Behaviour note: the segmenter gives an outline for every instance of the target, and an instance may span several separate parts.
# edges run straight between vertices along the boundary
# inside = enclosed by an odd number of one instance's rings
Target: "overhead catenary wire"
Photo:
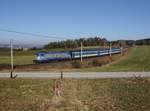
[[[48,38],[62,39],[69,39],[71,38],[64,37],[50,36],[41,34],[37,34],[28,32],[25,32],[13,30],[2,28],[0,28],[0,31],[5,32],[15,33],[24,35],[28,35],[41,37]],[[144,36],[143,35],[143,34],[135,34],[137,36],[144,37],[146,36]],[[150,33],[145,33],[147,34],[144,34],[145,35],[146,35],[150,36]],[[125,38],[127,38],[126,36]],[[114,41],[115,41],[115,40],[114,39]]]
[[[34,36],[38,37],[49,38],[58,39],[58,40],[62,39],[66,39],[67,40],[71,38],[62,37],[50,36],[41,34],[37,34],[28,32],[24,32],[13,30],[8,29],[0,28],[0,31],[5,32],[14,33],[24,35],[28,35],[32,36],[36,37]],[[77,46],[78,48],[78,44],[76,42]]]
[[[66,39],[66,40],[69,40],[70,38],[67,38],[67,37],[48,36],[48,35],[43,35],[43,34],[35,34],[35,33],[30,33],[30,32],[21,32],[22,31],[10,30],[10,29],[0,28],[0,30],[2,32],[16,33],[16,34],[21,34],[21,35],[30,35],[30,36],[34,36],[34,37],[49,38],[49,39],[58,39],[58,40],[63,40]],[[76,43],[78,48],[78,44]],[[72,37],[71,38],[72,38]]]
[[[35,36],[40,37],[47,38],[60,39],[68,39],[70,38],[62,37],[50,36],[41,34],[37,34],[28,32],[24,32],[12,30],[0,28],[0,31],[12,33],[15,33],[25,35]]]
[[[10,78],[13,78],[13,72],[14,68],[13,61],[13,39],[11,39],[10,42],[11,50],[11,54],[10,59],[11,57],[10,61],[11,59],[11,67]]]

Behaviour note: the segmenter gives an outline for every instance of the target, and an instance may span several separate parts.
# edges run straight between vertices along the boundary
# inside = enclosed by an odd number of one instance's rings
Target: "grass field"
[[[32,59],[33,61],[35,59],[35,55],[36,51],[14,51],[14,64],[20,65],[25,64],[33,64]],[[10,64],[10,52],[6,51],[4,51],[2,52],[1,50],[0,55],[0,64]]]
[[[61,80],[61,84],[62,90],[61,97],[53,96],[52,88],[53,82],[53,80],[47,79],[13,79],[15,80],[7,79],[0,79],[0,111],[149,111],[150,101],[150,78],[142,78],[136,77],[138,78],[122,79],[105,79],[87,80],[83,80],[69,79]]]
[[[92,68],[85,69],[79,70],[82,71],[101,71],[99,72],[105,71],[103,72],[108,71],[150,71],[150,46],[137,46],[133,48],[129,55],[128,55],[117,62],[116,62],[113,64],[107,65],[107,66]]]

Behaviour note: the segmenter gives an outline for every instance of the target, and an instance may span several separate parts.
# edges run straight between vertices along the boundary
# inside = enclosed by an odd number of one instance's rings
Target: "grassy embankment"
[[[132,78],[128,79],[104,79],[88,80],[84,80],[66,79],[61,81],[62,85],[62,92],[61,97],[59,97],[53,96],[53,94],[51,90],[52,88],[53,81],[49,79],[13,79],[15,80],[7,79],[0,79],[0,111],[149,111],[150,101],[150,78]]]
[[[124,57],[118,61],[112,64],[101,67],[91,68],[79,70],[80,71],[92,71],[96,72],[94,71],[100,72],[98,71],[102,72],[105,71],[103,72],[110,71],[150,71],[150,46],[138,46],[134,47],[130,53],[131,54],[129,54],[125,57]]]

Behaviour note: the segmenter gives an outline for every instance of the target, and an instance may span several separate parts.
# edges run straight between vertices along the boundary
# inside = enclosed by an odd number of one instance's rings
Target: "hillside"
[[[115,71],[113,72],[118,71],[150,71],[150,46],[137,46],[135,47],[134,47],[130,53],[130,54],[123,58],[113,64],[107,65],[107,66],[92,68],[84,69],[81,71],[101,71],[99,72],[104,71],[104,72],[109,71]]]

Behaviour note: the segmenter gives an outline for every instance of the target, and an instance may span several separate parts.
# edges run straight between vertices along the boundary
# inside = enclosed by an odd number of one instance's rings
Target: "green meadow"
[[[35,53],[37,52],[33,51],[14,51],[14,64],[20,65],[27,64],[33,64],[32,60],[36,59],[35,58]],[[0,64],[10,64],[10,52],[6,51],[0,51]]]

